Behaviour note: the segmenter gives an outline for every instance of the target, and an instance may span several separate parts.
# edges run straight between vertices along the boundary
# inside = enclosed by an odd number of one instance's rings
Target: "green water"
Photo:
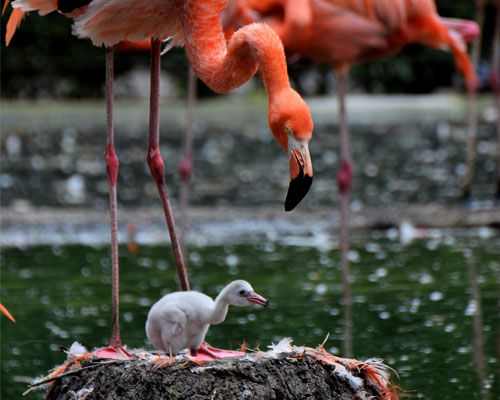
[[[499,329],[500,238],[450,238],[420,241],[406,247],[385,238],[359,239],[352,244],[351,260],[353,299],[353,355],[357,358],[380,357],[399,372],[400,378],[394,382],[406,390],[406,398],[441,399],[496,399],[500,394],[498,351]],[[108,339],[110,319],[110,273],[108,248],[76,246],[7,248],[1,254],[2,303],[17,317],[16,325],[1,316],[1,399],[17,399],[25,389],[28,379],[43,374],[66,357],[58,348],[69,347],[75,339],[89,347],[105,345]],[[247,244],[191,248],[189,258],[191,288],[214,296],[225,283],[237,278],[244,278],[252,283],[256,291],[270,300],[269,308],[250,307],[230,309],[226,322],[210,329],[207,339],[214,346],[236,348],[245,340],[249,348],[262,348],[289,335],[297,345],[317,346],[330,332],[330,337],[325,346],[331,353],[341,354],[343,333],[342,322],[342,291],[337,250],[326,247],[319,248],[291,246],[270,242]],[[168,247],[141,247],[138,254],[132,256],[124,246],[121,250],[121,323],[123,340],[130,347],[146,346],[144,324],[149,307],[163,294],[176,289],[176,273]],[[480,292],[480,308],[475,307],[471,296]],[[41,398],[43,393],[30,393],[27,398]]]

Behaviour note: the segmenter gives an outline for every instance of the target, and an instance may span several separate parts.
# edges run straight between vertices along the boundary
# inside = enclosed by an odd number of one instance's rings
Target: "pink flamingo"
[[[342,276],[345,300],[351,298],[349,279],[349,198],[353,174],[352,159],[345,103],[346,89],[346,80],[352,64],[384,57],[396,53],[409,43],[419,43],[438,48],[450,48],[455,59],[456,66],[465,76],[468,90],[472,93],[476,89],[477,79],[468,57],[456,35],[450,35],[447,25],[462,34],[466,38],[476,37],[479,29],[473,22],[454,20],[448,20],[438,17],[434,0],[367,0],[363,1],[353,0],[239,0],[249,8],[258,12],[263,20],[269,24],[280,36],[288,53],[301,55],[317,62],[331,65],[336,75],[338,84],[337,91],[339,108],[341,167],[337,177],[340,199],[341,220],[340,225],[340,237]]]
[[[289,156],[290,168],[290,184],[285,203],[285,210],[291,210],[300,202],[310,188],[313,175],[308,143],[312,135],[313,125],[309,109],[301,97],[290,87],[283,47],[279,38],[270,28],[263,24],[251,24],[240,29],[226,42],[222,30],[220,17],[227,0],[196,0],[190,1],[176,0],[140,2],[117,0],[92,0],[75,2],[59,0],[17,0],[11,5],[24,11],[38,10],[41,16],[56,10],[74,19],[73,33],[82,38],[90,38],[95,46],[106,45],[106,83],[107,126],[105,159],[110,189],[110,202],[112,253],[112,283],[113,313],[110,346],[95,353],[101,357],[111,357],[126,353],[122,345],[119,328],[118,305],[119,280],[116,203],[116,180],[119,162],[114,149],[113,118],[113,46],[122,40],[139,41],[151,38],[151,81],[149,138],[147,154],[147,161],[159,192],[167,223],[182,289],[190,290],[169,201],[166,192],[164,163],[159,150],[159,83],[161,40],[169,36],[176,43],[184,43],[189,60],[197,76],[216,92],[226,92],[243,84],[259,70],[268,93],[268,120],[272,133]],[[20,19],[18,11],[7,34],[11,37]]]

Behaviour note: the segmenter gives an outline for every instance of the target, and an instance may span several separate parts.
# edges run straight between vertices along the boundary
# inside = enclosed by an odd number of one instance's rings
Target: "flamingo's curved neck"
[[[229,306],[228,302],[226,298],[227,288],[224,288],[220,293],[215,300],[215,305],[213,310],[210,316],[210,324],[217,324],[221,323],[225,320],[228,310],[228,306]]]
[[[220,16],[228,0],[183,0],[179,5],[183,8],[182,21],[185,45],[188,57],[197,76],[216,92],[225,92],[240,86],[252,77],[259,69],[271,101],[273,96],[282,90],[290,87],[288,79],[286,62],[283,47],[279,37],[265,24],[250,24],[238,30],[226,43],[223,33]]]

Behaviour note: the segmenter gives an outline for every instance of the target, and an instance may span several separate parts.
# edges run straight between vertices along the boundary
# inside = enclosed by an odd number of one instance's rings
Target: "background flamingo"
[[[478,30],[473,23],[456,20],[447,21],[439,18],[433,0],[412,1],[406,0],[377,0],[365,2],[350,0],[243,0],[254,10],[259,12],[261,16],[281,37],[288,53],[302,55],[314,61],[331,65],[336,75],[340,122],[340,137],[341,167],[337,177],[340,196],[341,219],[340,228],[341,262],[344,297],[350,304],[349,263],[348,259],[349,243],[349,194],[352,182],[353,170],[345,102],[347,75],[352,64],[383,57],[397,52],[409,43],[419,43],[437,48],[447,47],[452,51],[457,68],[464,74],[469,92],[474,92],[477,85],[477,79],[465,50],[456,35],[451,35],[447,28],[446,24],[468,38],[477,36]],[[344,351],[347,355],[351,353],[350,344],[346,343]],[[345,311],[350,312],[349,306]]]
[[[497,202],[500,202],[500,25],[500,0],[476,0],[476,10],[475,19],[482,33],[485,20],[486,6],[490,3],[495,5],[495,18],[491,56],[491,69],[490,80],[495,98],[495,104],[498,116],[496,121],[497,141],[497,163],[495,197]],[[476,152],[476,144],[478,132],[478,120],[477,99],[470,96],[468,114],[468,130],[466,150],[466,171],[463,182],[462,193],[464,199],[469,200],[471,195],[471,187],[474,175],[474,168]],[[472,63],[476,71],[480,70],[481,52],[483,41],[481,35],[477,40],[473,42],[471,49],[471,57]]]
[[[471,194],[471,186],[474,174],[475,154],[475,150],[477,138],[478,124],[477,99],[475,95],[471,93],[468,99],[467,133],[465,151],[465,164],[466,168],[461,190],[462,199],[467,202],[470,200]],[[481,46],[482,40],[481,36],[473,42],[470,53],[471,55],[471,62],[476,72],[479,68]],[[476,11],[475,20],[478,25],[481,32],[483,31],[484,21],[484,10],[487,0],[476,0]]]
[[[494,37],[492,45],[493,49],[492,56],[492,85],[495,95],[495,101],[497,112],[496,128],[497,132],[497,173],[496,196],[497,203],[500,203],[500,1],[497,1],[496,14],[496,19]]]
[[[159,83],[161,39],[171,36],[173,43],[184,43],[191,63],[197,75],[210,87],[216,91],[226,92],[245,83],[259,69],[269,95],[268,119],[273,134],[290,157],[290,185],[285,204],[285,210],[292,210],[308,191],[312,181],[312,167],[308,147],[313,127],[308,107],[299,95],[290,87],[282,44],[277,36],[265,25],[253,24],[236,32],[227,44],[223,36],[220,17],[226,1],[200,0],[185,5],[182,1],[173,0],[168,2],[156,1],[145,4],[133,2],[94,0],[79,8],[51,1],[19,0],[13,3],[13,7],[26,11],[37,10],[43,15],[57,9],[75,20],[73,30],[77,36],[91,39],[94,45],[106,45],[106,80],[107,134],[105,158],[110,188],[110,202],[113,272],[113,319],[110,346],[99,355],[116,354],[122,349],[118,320],[118,255],[116,201],[116,180],[118,169],[118,161],[114,149],[113,120],[113,58],[112,46],[123,40],[139,41],[151,38],[151,78],[149,135],[147,161],[159,192],[167,222],[182,289],[190,290],[169,201],[166,192],[164,163],[159,150]],[[16,12],[8,34],[10,38],[20,20],[20,13]]]

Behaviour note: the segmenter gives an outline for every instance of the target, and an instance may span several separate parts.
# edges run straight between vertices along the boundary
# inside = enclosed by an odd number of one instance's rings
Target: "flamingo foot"
[[[197,358],[202,361],[208,361],[218,359],[228,358],[235,357],[243,357],[246,353],[241,351],[237,351],[221,349],[216,348],[212,346],[205,342],[204,341],[198,350]]]
[[[102,359],[126,359],[133,358],[121,345],[117,346],[111,346],[110,344],[110,346],[98,349],[93,353],[97,358]]]

